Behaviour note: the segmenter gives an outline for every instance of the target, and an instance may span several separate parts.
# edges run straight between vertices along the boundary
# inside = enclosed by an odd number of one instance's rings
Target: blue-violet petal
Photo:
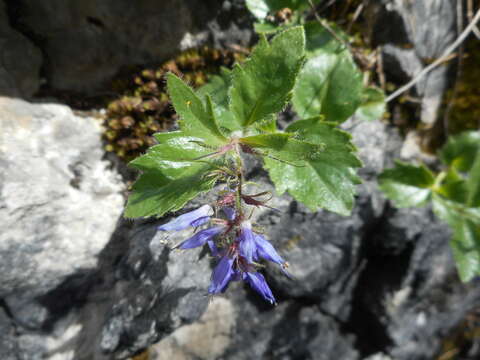
[[[226,256],[223,256],[213,271],[212,276],[212,281],[210,286],[208,292],[212,294],[216,294],[225,291],[229,282],[234,274],[233,266],[234,258],[230,258]]]
[[[284,259],[279,255],[271,243],[267,240],[261,235],[255,233],[255,241],[258,255],[262,258],[269,261],[274,262],[281,265],[285,263]]]
[[[212,209],[210,205],[203,205],[203,206],[195,210],[181,215],[167,223],[158,227],[158,230],[167,231],[177,231],[185,229],[191,226],[198,226],[204,223],[209,219],[212,214]]]
[[[180,244],[179,247],[181,249],[188,249],[198,247],[204,245],[208,241],[221,232],[225,228],[222,226],[217,226],[219,227],[214,227],[202,230],[198,232],[191,237]]]
[[[246,282],[248,282],[251,287],[261,295],[266,300],[272,304],[277,303],[265,279],[261,273],[257,272],[253,273],[249,272],[246,272],[244,278]]]
[[[252,231],[250,222],[246,221],[241,225],[240,234],[238,238],[240,255],[246,258],[247,262],[252,263],[256,256],[256,250],[257,250],[253,231]]]

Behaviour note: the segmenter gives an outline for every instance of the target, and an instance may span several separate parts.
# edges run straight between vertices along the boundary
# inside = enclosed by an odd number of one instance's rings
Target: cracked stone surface
[[[358,189],[357,204],[350,218],[324,212],[312,213],[287,196],[275,197],[272,205],[281,210],[280,214],[267,209],[256,212],[255,218],[265,229],[267,235],[290,265],[294,280],[285,279],[276,266],[266,266],[265,274],[279,303],[276,307],[270,306],[243,283],[232,283],[226,295],[209,303],[205,295],[214,263],[206,250],[172,251],[170,247],[190,235],[191,229],[169,234],[157,231],[157,226],[168,219],[119,222],[114,233],[98,253],[95,268],[91,271],[78,271],[59,284],[54,281],[48,292],[31,300],[39,289],[32,288],[30,296],[9,296],[0,305],[1,315],[7,318],[0,341],[9,357],[18,353],[27,358],[94,360],[124,359],[154,344],[150,352],[150,359],[241,359],[264,358],[287,359],[331,359],[339,356],[343,359],[391,358],[398,360],[433,359],[440,349],[440,340],[466,316],[480,301],[479,283],[461,284],[458,280],[448,244],[449,230],[434,219],[430,209],[394,210],[382,196],[374,183],[375,175],[393,159],[402,141],[393,129],[379,122],[358,122],[352,119],[343,126],[351,131],[365,165],[361,172],[364,182]],[[251,179],[269,188],[265,173],[256,168],[258,162],[252,161]],[[37,116],[43,115],[44,105],[35,105]],[[188,205],[184,212],[194,208],[201,203],[201,199]],[[35,144],[41,144],[42,133],[33,136]],[[15,271],[21,283],[23,273]]]
[[[274,198],[272,205],[282,211],[260,210],[253,215],[290,266],[293,280],[284,277],[277,267],[267,264],[265,274],[280,305],[271,307],[243,283],[233,282],[225,296],[208,303],[206,294],[214,261],[205,249],[173,252],[170,247],[190,235],[191,229],[175,233],[158,232],[156,227],[169,219],[118,222],[112,234],[123,200],[118,193],[121,188],[100,158],[101,148],[96,141],[85,136],[96,128],[90,119],[76,118],[66,107],[55,105],[33,105],[22,101],[3,99],[2,166],[6,167],[21,158],[29,166],[11,168],[2,174],[2,218],[11,223],[2,234],[2,280],[0,309],[3,358],[93,360],[125,359],[155,344],[150,351],[150,359],[249,359],[256,358],[297,359],[362,359],[389,358],[400,360],[433,359],[440,349],[441,340],[480,302],[480,290],[477,282],[462,285],[458,280],[448,243],[449,229],[435,220],[429,208],[395,210],[380,193],[375,184],[375,177],[397,155],[401,140],[394,130],[379,122],[348,121],[343,127],[351,131],[365,166],[360,172],[364,182],[358,189],[357,201],[351,217],[343,217],[323,211],[312,213],[286,195]],[[273,191],[257,161],[251,159],[250,179]],[[55,210],[47,221],[41,216],[49,207]],[[201,198],[186,206],[185,212],[200,205]],[[73,225],[73,220],[86,222],[80,230]],[[55,225],[66,217],[70,227]],[[85,210],[81,202],[96,201]],[[63,259],[53,265],[49,256]],[[104,216],[116,214],[109,223]],[[46,177],[51,180],[40,182],[36,179]],[[25,186],[31,191],[27,194],[20,187]],[[45,203],[40,208],[31,204]]]

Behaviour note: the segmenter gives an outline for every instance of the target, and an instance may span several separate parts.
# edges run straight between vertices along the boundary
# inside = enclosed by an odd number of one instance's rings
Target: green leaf
[[[232,71],[226,68],[221,68],[219,75],[215,75],[209,78],[209,82],[197,90],[197,95],[202,99],[209,95],[215,104],[214,108],[217,121],[220,129],[225,129],[227,130],[222,132],[227,134],[237,130],[241,130],[241,125],[236,120],[232,112],[229,111],[228,106],[228,90],[231,84],[232,78]]]
[[[335,124],[324,122],[316,118],[293,122],[286,130],[287,134],[282,135],[286,141],[283,145],[281,139],[268,138],[269,134],[255,137],[256,139],[249,140],[252,146],[266,150],[277,159],[264,157],[265,165],[277,190],[281,194],[287,191],[296,199],[302,202],[313,211],[323,208],[344,215],[350,214],[354,202],[355,186],[360,180],[356,175],[354,169],[362,165],[354,153],[356,149],[350,141],[351,138],[349,134],[336,128]],[[256,145],[253,140],[257,141]]]
[[[273,158],[273,159],[287,162],[295,166],[304,167],[308,164],[306,163],[313,155],[325,150],[324,144],[315,144],[296,139],[293,133],[271,133],[269,134],[263,134],[246,137],[240,139],[241,143],[258,150],[262,150],[262,156]]]
[[[261,133],[272,133],[277,131],[277,116],[274,114],[270,114],[272,115],[268,116],[255,124],[255,128]]]
[[[198,138],[185,136],[180,132],[157,134],[157,138],[161,143],[150,148],[146,154],[132,161],[129,165],[143,171],[133,186],[125,212],[125,217],[132,218],[138,217],[161,216],[167,212],[179,210],[189,201],[201,193],[210,190],[215,182],[215,178],[206,176],[209,172],[215,168],[213,164],[195,161],[196,157],[207,154],[210,150],[198,145]]]
[[[306,40],[306,49],[307,57],[312,57],[319,53],[340,53],[346,50],[344,45],[337,40],[332,34],[316,21],[312,21],[305,24],[304,25]],[[348,42],[348,35],[345,33],[333,23],[329,23],[330,28],[334,31],[337,36],[346,42]]]
[[[348,50],[340,43],[325,29],[319,23],[306,24],[308,59],[297,80],[292,101],[294,109],[301,117],[309,117],[324,115],[327,121],[340,123],[348,119],[356,111],[362,100],[363,87],[362,82],[362,75],[356,66]]]
[[[454,168],[450,168],[445,174],[445,177],[442,182],[440,186],[434,187],[433,189],[436,193],[441,195],[445,198],[454,201],[464,204],[466,204],[469,192],[466,181],[464,179]]]
[[[214,75],[208,78],[208,83],[204,85],[197,90],[197,95],[202,98],[206,96],[207,94],[210,95],[213,101],[217,106],[222,108],[227,109],[228,105],[228,89],[231,84],[231,70],[224,67],[221,67],[219,75]]]
[[[238,122],[243,127],[247,127],[267,117],[271,114],[282,110],[291,96],[291,92],[294,86],[297,75],[303,62],[305,41],[303,27],[295,27],[284,31],[275,36],[269,45],[265,36],[261,36],[258,44],[249,59],[242,66],[237,64],[233,70],[232,86],[230,88],[230,109]]]
[[[474,161],[470,170],[469,175],[467,181],[468,194],[467,205],[473,207],[480,207],[480,147],[479,147]]]
[[[263,23],[254,23],[254,29],[256,33],[268,34],[272,34],[277,32],[283,29],[285,27],[283,26],[279,26],[275,24],[267,22]]]
[[[270,148],[279,151],[281,151],[293,137],[292,138],[292,134],[282,133],[277,133],[273,134],[267,134],[250,136],[241,138],[240,141],[243,144],[256,148]]]
[[[206,105],[201,101],[191,88],[175,75],[172,73],[167,74],[167,87],[174,107],[176,111],[180,116],[180,127],[185,135],[193,135],[204,139],[206,144],[218,146],[224,144],[227,140],[220,130],[217,123],[211,101],[207,100]]]
[[[466,206],[444,199],[440,196],[434,194],[433,201],[433,210],[438,217],[448,223],[453,232],[453,236],[450,242],[456,262],[459,275],[462,281],[466,282],[480,275],[480,208],[467,208]]]
[[[159,217],[169,211],[175,211],[183,208],[186,203],[194,198],[201,193],[211,190],[215,182],[215,178],[203,176],[213,169],[204,163],[202,166],[191,166],[185,169],[177,179],[171,180],[167,179],[160,171],[153,169],[141,175],[134,185],[130,194],[124,216],[128,218],[146,217],[155,215]]]
[[[384,170],[382,174],[379,175],[378,180],[380,189],[384,192],[385,196],[394,202],[395,206],[401,208],[414,206],[418,207],[426,204],[430,197],[432,192],[431,188],[434,184],[435,180],[433,173],[423,165],[417,166],[397,161],[394,168]]]
[[[471,131],[469,132],[465,132],[455,136],[449,137],[446,145],[440,150],[440,158],[446,165],[451,166],[462,172],[469,172],[473,165],[480,147],[480,132],[476,131]]]
[[[154,169],[161,171],[163,175],[168,178],[175,179],[182,175],[184,170],[193,164],[197,165],[201,163],[195,163],[195,159],[213,152],[215,150],[206,148],[200,145],[202,139],[194,137],[186,136],[181,132],[175,132],[174,134],[170,133],[164,133],[156,134],[156,137],[160,144],[150,147],[146,154],[135,159],[128,164],[142,171],[147,171]]]
[[[386,106],[385,99],[385,95],[382,90],[374,87],[369,87],[364,89],[362,97],[362,101],[360,107],[356,110],[355,116],[362,120],[367,121],[377,120],[381,118],[385,112]]]

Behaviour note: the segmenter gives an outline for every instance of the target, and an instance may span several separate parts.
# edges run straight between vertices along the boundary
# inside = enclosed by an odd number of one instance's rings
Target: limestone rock
[[[93,119],[76,117],[68,107],[52,104],[35,105],[19,100],[1,98],[0,103],[0,152],[1,175],[0,216],[4,225],[0,236],[1,274],[0,297],[8,297],[26,293],[31,298],[42,295],[59,285],[64,279],[80,270],[90,269],[96,266],[96,257],[108,241],[122,209],[123,199],[119,192],[124,188],[113,172],[106,169],[108,165],[102,158],[103,154],[99,127]]]
[[[393,75],[397,80],[404,82],[414,77],[430,62],[440,57],[448,46],[453,43],[457,36],[456,23],[456,1],[450,0],[430,0],[420,1],[398,0],[384,0],[384,10],[378,18],[378,22],[376,26],[377,42],[382,45],[385,59],[385,68],[389,75]],[[450,82],[448,74],[450,67],[448,63],[434,69],[421,79],[414,87],[421,100],[421,121],[431,127],[437,118],[440,106],[445,92]],[[404,49],[406,44],[411,44],[413,49]]]

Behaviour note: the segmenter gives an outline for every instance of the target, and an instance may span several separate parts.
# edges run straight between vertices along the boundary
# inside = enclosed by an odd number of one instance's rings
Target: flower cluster
[[[270,242],[260,234],[252,230],[252,225],[250,221],[243,218],[233,207],[223,206],[222,210],[225,215],[225,219],[214,217],[214,209],[209,205],[205,205],[193,211],[184,214],[161,226],[157,229],[164,231],[177,231],[192,227],[196,227],[211,222],[214,226],[196,232],[193,236],[176,246],[181,249],[190,249],[207,244],[213,256],[220,259],[213,272],[211,284],[208,290],[210,294],[224,293],[231,281],[244,280],[266,300],[272,304],[277,303],[263,275],[257,271],[259,260],[264,259],[279,264],[286,275],[288,275],[285,269],[288,265],[276,251]]]

